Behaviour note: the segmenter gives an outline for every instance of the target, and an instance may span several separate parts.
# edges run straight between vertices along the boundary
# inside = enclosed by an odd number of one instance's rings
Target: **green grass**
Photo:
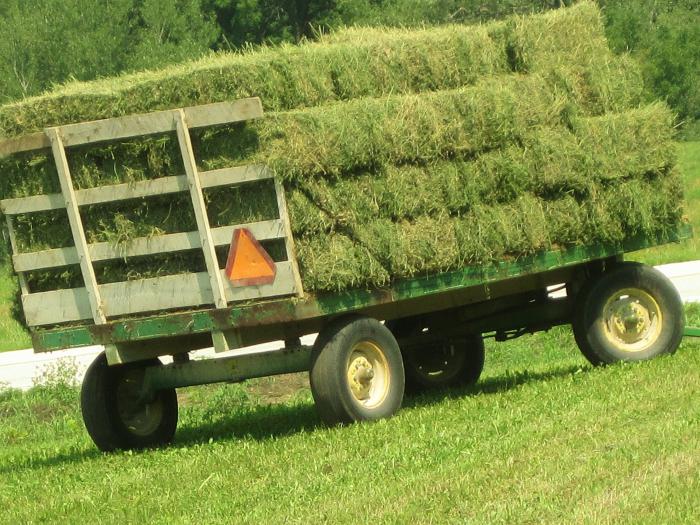
[[[240,385],[190,389],[184,393],[180,427],[174,445],[164,450],[106,455],[97,453],[82,428],[75,389],[61,386],[0,394],[0,522],[10,524],[48,521],[117,523],[485,523],[544,522],[635,523],[694,523],[700,520],[697,496],[700,491],[700,406],[696,399],[700,383],[700,345],[688,338],[675,356],[640,364],[593,369],[579,356],[568,328],[489,346],[484,378],[474,389],[411,399],[393,420],[338,428],[322,427],[305,389],[284,404],[264,405]]]
[[[681,262],[700,259],[700,142],[682,142],[678,144],[679,164],[683,179],[683,184],[685,195],[685,212],[694,230],[694,237],[687,241],[677,244],[662,246],[632,254],[628,258],[653,265]]]
[[[28,333],[21,324],[16,321],[12,314],[12,310],[14,303],[14,295],[18,285],[7,263],[0,262],[0,352],[12,350],[23,349],[31,347],[31,341]]]

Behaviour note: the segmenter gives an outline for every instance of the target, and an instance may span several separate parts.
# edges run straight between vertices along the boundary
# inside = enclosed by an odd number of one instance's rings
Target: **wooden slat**
[[[186,176],[169,176],[155,179],[115,185],[97,187],[75,191],[79,205],[89,205],[126,200],[186,191],[188,189]]]
[[[64,147],[111,140],[115,140],[137,136],[174,131],[177,110],[168,110],[67,125],[61,127],[61,131]],[[212,126],[249,120],[262,117],[263,113],[261,101],[256,97],[231,101],[183,108],[190,128]],[[22,152],[52,147],[47,133],[41,132],[15,138],[0,141],[0,157]]]
[[[186,175],[179,175],[143,181],[98,187],[80,190],[75,190],[76,198],[79,206],[88,205],[181,192],[189,189]],[[207,188],[251,182],[272,178],[272,173],[263,166],[256,165],[220,169],[199,173],[202,188]],[[65,204],[61,193],[2,200],[0,204],[3,213],[11,215],[36,212],[64,208]]]
[[[60,248],[16,254],[12,256],[13,265],[16,272],[23,272],[79,264],[79,258],[75,247]]]
[[[89,254],[85,235],[74,191],[73,184],[62,140],[57,128],[52,128],[46,131],[51,143],[61,188],[63,194],[75,245],[92,313],[93,320],[97,324],[103,324],[107,321],[103,311],[103,306]]]
[[[11,215],[16,215],[22,213],[29,213],[64,208],[65,204],[63,197],[60,193],[54,194],[39,195],[27,197],[8,199],[0,201],[0,208],[4,214]]]
[[[202,187],[206,188],[252,182],[273,178],[273,174],[264,166],[260,165],[251,165],[247,166],[240,166],[208,171],[199,173]]]
[[[209,276],[205,271],[195,274],[187,274],[125,282],[100,285],[100,292],[105,302],[105,314],[111,317],[179,308],[188,308],[212,304]],[[86,288],[73,289],[45,292],[27,295],[23,299],[24,312],[29,326],[38,326],[90,319],[92,315]],[[274,283],[268,285],[233,288],[229,283],[225,285],[226,296],[232,299],[243,301],[294,294],[293,276],[291,262],[279,262],[277,266],[277,276]]]
[[[242,287],[233,287],[226,277],[224,269],[220,272],[225,281],[225,287],[226,297],[230,302],[261,299],[285,295],[291,295],[295,294],[294,276],[291,262],[286,261],[276,263],[277,270],[274,282],[270,284]]]
[[[296,257],[293,239],[284,190],[283,186],[279,179],[275,179],[275,189],[277,198],[279,217],[283,224],[285,234],[284,238],[287,255],[287,259],[291,262],[293,273],[295,290],[298,297],[303,297],[303,288]]]
[[[116,140],[133,137],[173,131],[175,127],[175,113],[171,110],[142,114],[66,125],[61,127],[61,132],[65,148],[80,145],[99,142]]]
[[[232,123],[260,118],[264,115],[261,102],[258,97],[250,97],[252,98],[241,99],[231,102],[226,102],[195,106],[184,108],[185,117],[189,128],[195,128]]]
[[[47,149],[51,147],[51,144],[47,135],[43,132],[42,132],[32,134],[10,139],[0,141],[0,157],[22,152],[40,149]]]
[[[142,237],[134,239],[127,244],[116,246],[109,242],[95,243],[87,246],[92,262],[173,252],[201,248],[198,232],[184,232],[150,237]],[[16,271],[28,271],[79,264],[78,254],[74,247],[61,248],[13,255],[13,263]],[[248,228],[259,241],[283,238],[285,233],[281,220],[271,220],[232,226],[227,226],[212,229],[212,236],[215,246],[222,246],[227,245],[231,242],[233,231],[237,228]]]
[[[176,117],[178,140],[188,181],[189,189],[206,266],[210,277],[214,303],[217,308],[224,308],[227,304],[223,287],[223,281],[221,275],[213,239],[198,173],[190,136],[185,117],[184,111],[180,110]]]
[[[238,228],[247,228],[258,241],[270,240],[283,238],[285,234],[284,228],[282,222],[278,219],[256,222],[232,226],[228,226],[212,229],[212,234],[215,246],[223,246],[231,243],[234,230]]]
[[[169,110],[68,125],[61,127],[61,131],[65,147],[91,143],[116,140],[134,137],[175,131],[179,112],[184,111],[188,124],[192,128],[217,125],[242,121],[262,117],[262,106],[258,97],[186,108],[182,110]]]

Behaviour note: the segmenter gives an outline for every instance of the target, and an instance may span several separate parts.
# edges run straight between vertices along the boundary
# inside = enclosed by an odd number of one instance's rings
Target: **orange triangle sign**
[[[228,278],[234,286],[247,286],[269,284],[274,282],[276,274],[276,266],[269,255],[247,228],[240,228],[234,230],[225,271]]]

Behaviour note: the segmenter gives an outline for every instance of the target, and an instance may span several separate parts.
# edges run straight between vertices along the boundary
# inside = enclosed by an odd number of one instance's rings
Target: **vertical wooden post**
[[[213,295],[213,302],[217,308],[225,308],[227,304],[223,280],[216,255],[215,246],[210,227],[198,173],[190,136],[183,109],[178,109],[175,113],[177,134],[188,182],[192,202],[195,214],[197,225]]]
[[[296,257],[293,239],[283,186],[276,176],[274,180],[278,207],[279,217],[283,224],[285,231],[285,244],[288,260],[292,266],[292,270],[297,297],[303,297],[304,293]]]
[[[95,324],[106,324],[106,318],[89,251],[81,219],[65,150],[58,128],[48,128],[46,132],[50,140],[61,188],[78,257],[82,274]]]
[[[12,251],[13,254],[18,254],[19,252],[16,240],[13,223],[12,216],[7,214],[6,216],[7,229]],[[24,272],[17,272],[18,279],[22,296],[29,294],[29,289],[26,280],[24,276]]]

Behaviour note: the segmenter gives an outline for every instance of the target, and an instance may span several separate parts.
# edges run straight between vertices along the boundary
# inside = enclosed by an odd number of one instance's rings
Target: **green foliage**
[[[665,2],[650,0],[635,1],[619,0],[600,0],[605,7],[607,23],[607,33],[613,48],[619,51],[630,51],[639,61],[648,87],[656,98],[664,98],[679,114],[681,118],[690,121],[700,119],[700,6],[692,0],[676,0]]]
[[[159,66],[200,55],[207,50],[220,34],[217,26],[202,13],[199,0],[117,0],[99,3],[95,0],[37,0],[30,2],[19,0],[6,0],[0,13],[0,93],[0,101],[20,98],[39,93],[57,83],[72,79],[89,80],[100,76],[113,75],[125,70]]]

